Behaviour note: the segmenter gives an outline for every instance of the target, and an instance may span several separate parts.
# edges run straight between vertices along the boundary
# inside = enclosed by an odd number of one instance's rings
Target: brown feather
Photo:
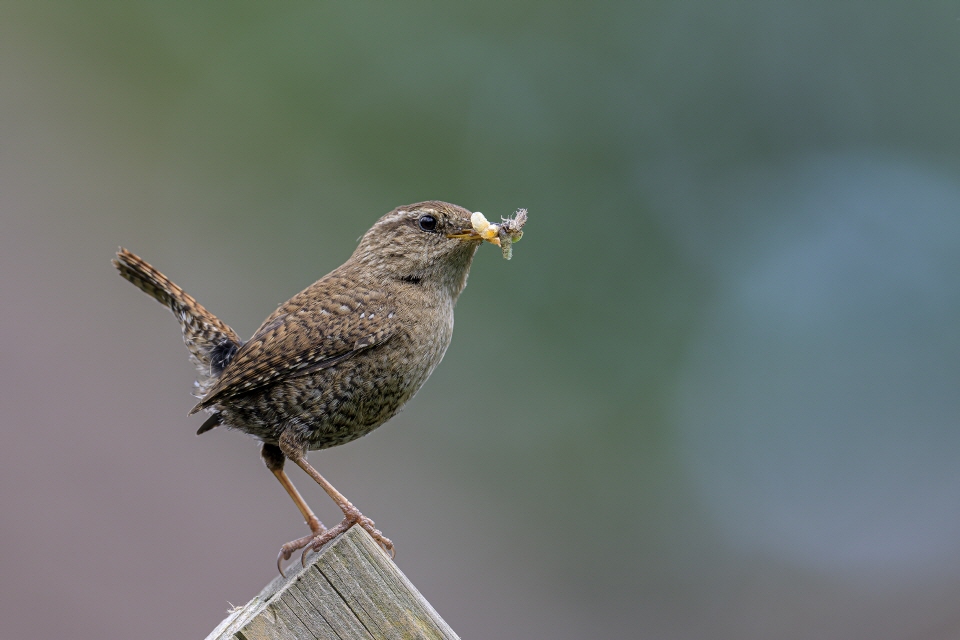
[[[386,341],[393,333],[394,309],[383,292],[374,290],[356,291],[349,281],[333,272],[295,296],[270,316],[256,333],[237,353],[203,400],[192,409],[193,413],[229,399],[272,384],[276,381],[304,375],[335,364]],[[317,318],[323,318],[326,322],[318,323]]]

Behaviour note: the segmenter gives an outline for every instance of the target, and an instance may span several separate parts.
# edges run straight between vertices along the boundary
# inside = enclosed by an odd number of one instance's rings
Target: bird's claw
[[[382,532],[376,528],[373,520],[363,515],[354,507],[352,510],[346,513],[344,523],[349,522],[348,529],[351,524],[358,524],[369,533],[372,538],[390,555],[391,559],[395,557],[395,549],[394,545],[390,539],[384,536]]]
[[[299,539],[284,544],[281,548],[277,558],[277,564],[278,570],[282,577],[286,577],[282,567],[282,563],[290,559],[295,551],[302,548],[310,543],[314,539],[314,534],[310,534]]]
[[[391,559],[395,558],[396,553],[394,545],[390,539],[383,535],[381,531],[376,529],[372,520],[364,516],[360,516],[358,522],[384,550],[389,554]]]
[[[290,554],[297,549],[304,548],[301,557],[301,565],[306,566],[307,557],[310,551],[319,552],[324,545],[343,533],[356,523],[370,534],[380,547],[390,555],[391,559],[395,558],[395,547],[391,540],[376,528],[373,520],[363,515],[356,508],[345,513],[345,518],[334,527],[314,536],[307,536],[307,541],[291,549]],[[298,544],[305,539],[301,539],[284,545],[284,549],[288,546]],[[289,559],[288,555],[283,559]]]
[[[277,558],[277,567],[281,576],[286,577],[282,567],[282,563],[290,559],[296,551],[309,545],[312,541],[328,532],[328,530],[317,520],[315,525],[311,525],[312,532],[303,537],[284,544],[281,548]]]

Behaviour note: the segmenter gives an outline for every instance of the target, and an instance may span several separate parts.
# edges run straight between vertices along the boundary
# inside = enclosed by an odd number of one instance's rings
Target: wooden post
[[[324,547],[303,569],[295,562],[288,570],[289,578],[277,577],[246,605],[236,609],[208,636],[207,640],[377,639],[408,639],[420,638],[459,640],[457,636],[378,545],[361,527],[354,526]]]

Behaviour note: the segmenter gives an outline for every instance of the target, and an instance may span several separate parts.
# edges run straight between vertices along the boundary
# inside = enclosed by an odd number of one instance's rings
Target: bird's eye
[[[419,218],[418,223],[419,226],[422,230],[430,232],[435,230],[437,226],[437,220],[434,216],[430,215],[424,215]]]

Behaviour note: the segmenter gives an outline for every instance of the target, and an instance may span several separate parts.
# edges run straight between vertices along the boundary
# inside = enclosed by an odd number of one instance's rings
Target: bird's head
[[[369,275],[381,281],[389,279],[402,281],[421,286],[438,286],[456,298],[465,286],[468,273],[474,254],[484,239],[475,231],[471,222],[471,212],[459,206],[439,201],[428,201],[399,207],[380,218],[362,238],[349,262],[360,266]]]

